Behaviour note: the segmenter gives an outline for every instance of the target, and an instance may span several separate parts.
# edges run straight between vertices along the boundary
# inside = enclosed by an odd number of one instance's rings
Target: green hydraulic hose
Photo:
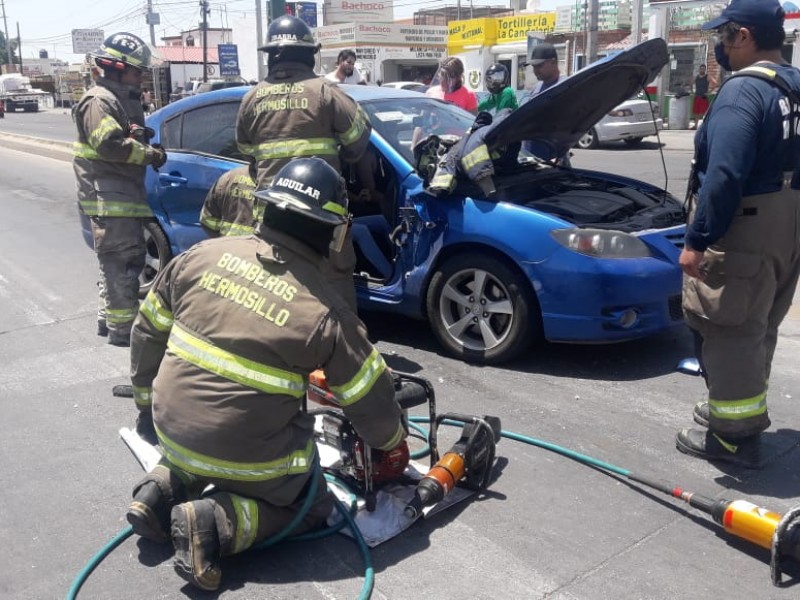
[[[326,529],[288,538],[289,534],[306,514],[316,493],[318,479],[315,475],[300,511],[289,525],[276,535],[254,546],[252,550],[260,550],[282,541],[304,541],[324,537],[338,531],[347,525],[352,532],[365,564],[365,578],[359,600],[369,600],[374,586],[374,572],[368,546],[356,524],[352,513],[356,510],[354,495],[351,491],[351,507],[347,507],[336,498],[335,507],[343,517],[338,523]],[[502,430],[500,435],[505,438],[542,448],[591,466],[664,490],[665,485],[640,476],[636,476],[630,471],[614,465],[545,441],[508,431]],[[92,558],[73,581],[66,600],[74,600],[81,587],[93,570],[118,546],[134,532],[130,526],[124,529]],[[409,425],[429,440],[429,432],[416,423],[430,423],[429,417],[409,417]],[[411,458],[417,459],[427,456],[430,452],[430,446],[426,445],[423,449],[412,453]],[[447,419],[443,419],[442,424],[453,426],[464,426],[463,422]],[[325,476],[329,481],[334,480],[336,484],[347,490],[346,486],[336,478]]]

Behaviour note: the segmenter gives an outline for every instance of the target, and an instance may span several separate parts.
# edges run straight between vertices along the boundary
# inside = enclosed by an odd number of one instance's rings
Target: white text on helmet
[[[320,195],[320,191],[315,188],[306,185],[298,181],[283,177],[277,180],[274,184],[274,187],[280,187],[294,190],[319,201]]]

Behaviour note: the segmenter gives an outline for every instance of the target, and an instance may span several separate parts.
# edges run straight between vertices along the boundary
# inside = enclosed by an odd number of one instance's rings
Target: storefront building
[[[353,22],[319,27],[314,32],[316,41],[321,44],[322,72],[328,73],[336,69],[336,58],[341,50],[350,49],[356,52],[356,66],[368,83],[403,81],[414,81],[429,82],[436,70],[440,61],[446,56],[447,44],[447,27],[368,22]]]

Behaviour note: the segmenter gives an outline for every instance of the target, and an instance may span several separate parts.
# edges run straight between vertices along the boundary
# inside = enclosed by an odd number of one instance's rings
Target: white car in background
[[[663,119],[655,116],[659,114],[659,106],[655,103],[651,103],[645,98],[637,98],[624,101],[607,114],[577,142],[576,147],[583,149],[597,148],[600,144],[621,140],[630,146],[638,146],[645,137],[656,135],[657,131],[663,129]]]

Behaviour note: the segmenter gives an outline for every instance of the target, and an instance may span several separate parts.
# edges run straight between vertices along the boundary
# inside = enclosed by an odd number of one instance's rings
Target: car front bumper
[[[628,139],[635,139],[649,136],[656,135],[656,129],[660,130],[663,129],[663,120],[659,118],[654,121],[634,122],[617,122],[601,123],[596,126],[596,131],[598,136],[598,140],[602,142],[623,140]]]

